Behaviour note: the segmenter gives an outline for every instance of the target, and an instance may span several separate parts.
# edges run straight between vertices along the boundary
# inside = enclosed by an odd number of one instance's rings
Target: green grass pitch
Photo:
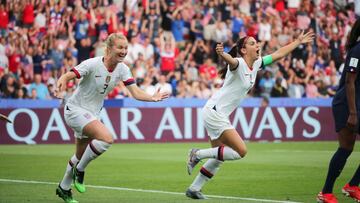
[[[290,143],[248,143],[248,153],[245,158],[237,161],[229,161],[224,164],[218,173],[203,189],[204,194],[223,196],[211,198],[205,202],[272,202],[281,201],[304,202],[315,202],[316,195],[320,190],[324,182],[329,161],[337,146],[337,142],[292,142]],[[89,165],[86,171],[85,184],[89,186],[86,193],[82,194],[74,192],[74,198],[81,202],[196,202],[185,197],[184,192],[196,175],[200,167],[196,167],[192,176],[187,175],[186,168],[186,162],[188,150],[193,147],[202,148],[208,147],[209,143],[182,143],[180,144],[115,144],[103,155]],[[55,194],[55,188],[62,177],[68,160],[73,153],[74,145],[0,145],[0,202],[62,202]],[[357,144],[342,173],[335,184],[334,191],[340,202],[354,202],[340,194],[340,189],[352,176],[360,162],[360,148]],[[239,199],[227,199],[232,196]]]

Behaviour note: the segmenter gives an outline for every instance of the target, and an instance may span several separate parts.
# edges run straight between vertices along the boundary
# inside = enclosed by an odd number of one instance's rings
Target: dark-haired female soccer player
[[[357,134],[359,134],[360,130],[358,122],[360,114],[360,77],[358,77],[360,66],[360,19],[357,19],[351,30],[346,44],[347,56],[345,62],[345,66],[340,81],[339,87],[333,99],[332,105],[333,115],[335,122],[336,132],[338,133],[339,147],[333,156],[330,162],[326,180],[323,189],[317,196],[317,201],[323,203],[337,203],[338,201],[332,192],[335,181],[340,174],[345,165],[347,159],[353,151]],[[360,165],[351,180],[342,188],[342,193],[354,199],[355,201],[360,202],[360,191],[359,187],[360,177]]]
[[[208,159],[201,169],[197,176],[186,192],[186,196],[195,199],[204,199],[205,197],[200,191],[204,184],[215,175],[222,163],[227,160],[236,160],[242,158],[246,155],[247,151],[246,145],[235,129],[231,124],[228,117],[239,104],[242,99],[245,98],[248,92],[253,86],[255,82],[257,73],[262,67],[282,58],[288,54],[302,43],[308,43],[313,41],[314,35],[311,31],[307,33],[302,32],[293,42],[281,48],[272,54],[264,57],[260,57],[260,47],[257,41],[252,37],[244,37],[239,40],[229,53],[224,53],[222,44],[217,44],[216,51],[219,56],[226,61],[227,65],[219,72],[224,80],[224,83],[220,90],[210,98],[203,109],[202,113],[205,127],[210,138],[212,148],[204,149],[191,149],[189,154],[188,165],[188,173],[191,174],[193,169],[198,162],[203,159]]]

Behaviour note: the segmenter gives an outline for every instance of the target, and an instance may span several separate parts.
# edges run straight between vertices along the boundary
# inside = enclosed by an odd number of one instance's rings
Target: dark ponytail
[[[241,48],[244,48],[244,45],[248,37],[247,36],[238,40],[234,46],[231,49],[228,53],[230,55],[234,58],[236,58],[238,55],[239,53],[242,57],[242,53],[240,52]],[[224,64],[226,65],[221,69],[218,72],[219,76],[220,74],[221,79],[225,79],[225,78],[227,72],[227,68],[228,64]]]
[[[352,27],[352,28],[348,36],[348,38],[346,44],[346,51],[349,52],[351,48],[353,48],[356,44],[357,43],[360,36],[360,18],[358,18]]]

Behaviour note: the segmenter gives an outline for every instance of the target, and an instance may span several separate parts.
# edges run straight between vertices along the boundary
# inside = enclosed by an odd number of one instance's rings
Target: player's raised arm
[[[309,43],[313,41],[315,34],[312,32],[308,32],[304,34],[304,31],[302,31],[298,38],[289,44],[285,46],[282,47],[273,53],[271,55],[272,59],[272,63],[273,62],[280,59],[284,57],[291,52],[297,47],[301,44],[305,43]]]
[[[237,60],[234,58],[229,54],[225,52],[224,51],[223,45],[224,44],[221,43],[217,44],[216,48],[216,52],[220,57],[224,59],[226,63],[230,65],[230,70],[235,70],[237,68],[238,64],[238,60]]]

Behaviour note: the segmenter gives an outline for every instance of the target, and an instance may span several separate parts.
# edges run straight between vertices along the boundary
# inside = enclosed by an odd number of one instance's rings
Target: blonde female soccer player
[[[195,179],[186,192],[186,196],[195,199],[204,199],[205,197],[200,191],[205,183],[214,176],[219,169],[221,164],[227,160],[235,160],[243,158],[247,154],[247,149],[244,142],[230,122],[228,117],[239,104],[242,99],[245,98],[248,92],[253,86],[258,72],[263,66],[268,65],[277,60],[287,55],[298,46],[303,43],[308,43],[313,41],[314,35],[311,31],[307,33],[302,32],[293,42],[281,48],[272,54],[264,57],[260,57],[260,47],[257,41],[252,37],[244,37],[240,39],[230,51],[229,53],[224,53],[223,45],[219,43],[216,47],[216,51],[219,56],[226,61],[227,65],[219,71],[224,81],[223,85],[220,90],[213,95],[208,101],[203,109],[202,114],[204,120],[204,124],[210,139],[211,148],[205,149],[190,149],[187,166],[189,175],[192,173],[193,169],[201,159],[208,159],[201,169]]]
[[[123,61],[127,53],[128,43],[126,37],[118,33],[112,33],[106,40],[106,45],[105,56],[92,58],[84,61],[69,72],[61,76],[57,83],[56,95],[60,96],[59,94],[65,90],[67,82],[75,78],[81,79],[79,85],[72,96],[68,100],[64,108],[64,115],[67,125],[73,129],[76,139],[76,151],[69,161],[63,178],[56,190],[56,194],[66,202],[78,202],[72,198],[71,188],[72,180],[76,189],[81,193],[85,192],[84,177],[85,169],[89,163],[107,150],[113,142],[112,134],[99,119],[99,113],[103,105],[104,99],[109,92],[121,81],[125,84],[135,99],[145,101],[151,101],[155,102],[160,101],[168,97],[169,93],[162,93],[158,90],[154,95],[149,95],[140,89],[135,83],[129,68]]]

